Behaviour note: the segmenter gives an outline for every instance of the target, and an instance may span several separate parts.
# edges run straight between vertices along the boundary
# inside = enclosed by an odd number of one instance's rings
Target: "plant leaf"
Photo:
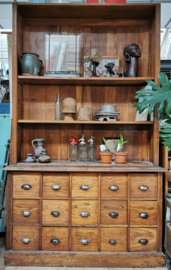
[[[168,147],[169,151],[171,148],[171,124],[165,123],[164,126],[165,127],[160,130],[160,138],[163,139],[164,143],[164,145]]]

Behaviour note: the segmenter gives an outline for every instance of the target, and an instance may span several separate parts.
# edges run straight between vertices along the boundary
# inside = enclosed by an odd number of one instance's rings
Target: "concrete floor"
[[[0,237],[0,270],[128,270],[126,269],[131,270],[166,270],[168,269],[164,267],[162,268],[88,268],[70,267],[39,267],[23,266],[25,267],[17,266],[9,266],[5,267],[4,262],[5,243],[5,241],[4,237]]]

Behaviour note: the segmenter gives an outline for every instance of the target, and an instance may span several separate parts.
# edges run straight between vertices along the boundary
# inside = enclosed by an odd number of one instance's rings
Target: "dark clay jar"
[[[22,75],[26,76],[27,75],[33,75],[37,76],[40,75],[41,68],[42,64],[42,62],[39,58],[39,55],[38,55],[34,53],[23,53],[23,54],[19,56],[21,67],[21,69]]]

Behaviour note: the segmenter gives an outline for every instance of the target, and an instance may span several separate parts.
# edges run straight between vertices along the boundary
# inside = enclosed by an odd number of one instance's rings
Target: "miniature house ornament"
[[[141,52],[138,45],[134,43],[127,45],[124,49],[123,53],[125,57],[125,60],[127,64],[126,71],[126,77],[138,77],[138,58],[141,57]]]

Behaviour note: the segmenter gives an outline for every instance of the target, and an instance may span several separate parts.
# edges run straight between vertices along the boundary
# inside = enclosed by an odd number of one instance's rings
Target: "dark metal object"
[[[84,239],[80,240],[80,242],[82,245],[86,245],[90,243],[91,242],[87,239]]]
[[[58,185],[53,185],[52,187],[51,185],[51,189],[56,190],[58,190],[62,188]]]
[[[117,241],[113,239],[108,242],[112,245],[116,245],[117,243]]]
[[[141,239],[137,242],[143,245],[146,245],[148,242],[148,240],[146,239]]]
[[[120,188],[116,185],[112,185],[108,188],[113,191],[116,191]]]
[[[51,214],[52,215],[55,217],[59,217],[57,216],[61,215],[59,211],[52,211]]]
[[[138,77],[138,58],[141,57],[141,52],[138,45],[134,43],[127,45],[124,49],[123,53],[126,59],[125,60],[127,64],[126,73],[126,77]]]
[[[87,217],[91,215],[87,212],[81,212],[80,215],[82,217]]]
[[[25,217],[27,217],[31,215],[31,212],[27,210],[24,211],[20,214],[23,215]]]
[[[120,215],[116,212],[110,212],[109,215],[110,216],[113,218],[115,218],[119,216]]]
[[[137,216],[144,219],[147,219],[145,218],[149,217],[148,213],[144,212],[142,212]]]
[[[52,243],[54,245],[58,245],[60,242],[60,240],[56,238],[52,239],[51,238],[50,243]]]
[[[31,185],[27,184],[25,184],[21,186],[22,189],[27,190],[31,189]]]
[[[20,241],[24,244],[28,244],[32,241],[28,238],[22,238]]]
[[[144,185],[142,185],[137,188],[142,191],[147,191],[148,190],[148,186]]]
[[[81,187],[80,185],[80,189],[85,190],[87,190],[91,188],[87,185],[82,185]]]

